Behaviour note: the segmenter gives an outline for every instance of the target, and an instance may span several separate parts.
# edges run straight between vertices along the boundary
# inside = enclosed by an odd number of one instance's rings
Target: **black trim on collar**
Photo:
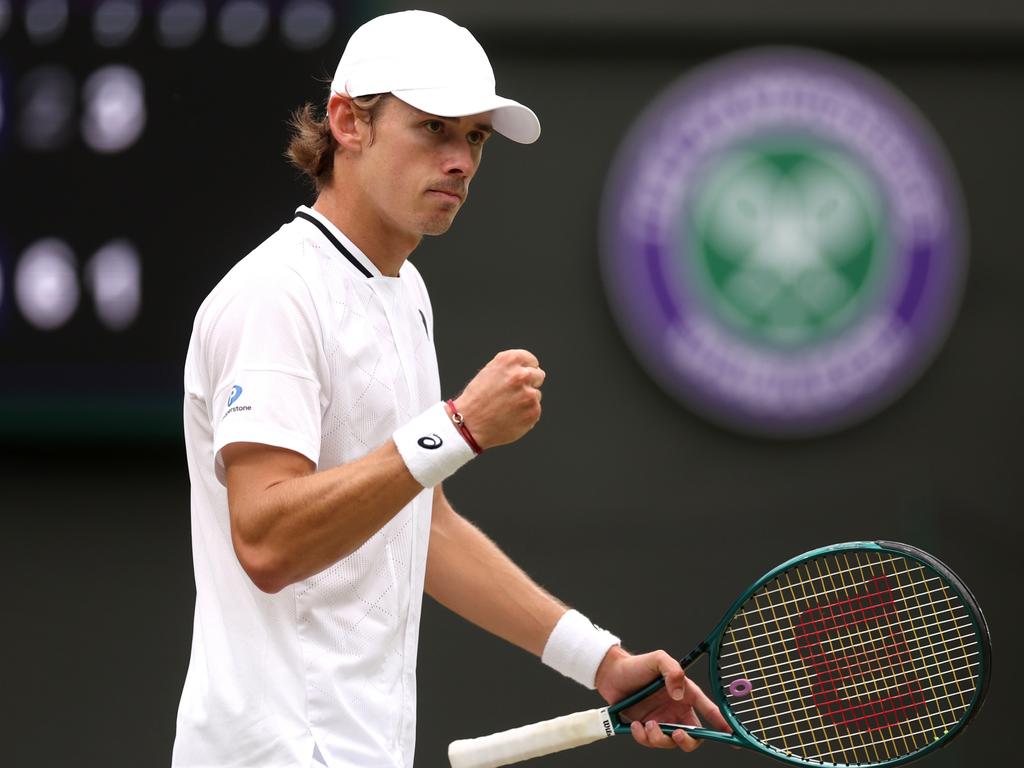
[[[323,223],[313,216],[303,211],[297,211],[294,217],[304,219],[308,221],[318,228],[321,232],[342,255],[361,273],[368,278],[373,278],[372,273],[362,264],[355,257],[337,238]]]

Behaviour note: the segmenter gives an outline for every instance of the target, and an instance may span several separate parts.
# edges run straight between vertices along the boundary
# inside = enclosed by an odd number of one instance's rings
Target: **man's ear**
[[[338,144],[346,150],[357,152],[362,148],[362,139],[367,125],[362,121],[358,120],[352,108],[351,98],[333,92],[329,98],[327,109],[330,127],[333,135]]]

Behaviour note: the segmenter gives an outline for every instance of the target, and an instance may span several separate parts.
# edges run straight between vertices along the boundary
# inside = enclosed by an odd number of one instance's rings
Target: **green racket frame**
[[[986,621],[974,596],[962,581],[946,566],[931,555],[908,545],[887,541],[859,541],[833,545],[813,550],[791,559],[768,572],[747,589],[731,606],[705,640],[678,662],[685,669],[702,656],[708,653],[710,661],[711,696],[719,706],[723,715],[733,730],[733,734],[698,727],[665,723],[658,724],[666,735],[681,728],[695,738],[720,742],[752,749],[774,758],[793,764],[816,766],[829,765],[818,760],[806,760],[768,747],[756,738],[735,718],[722,694],[722,683],[717,662],[725,629],[743,605],[765,584],[792,568],[827,554],[856,551],[886,552],[913,559],[937,572],[970,610],[970,617],[982,645],[979,661],[981,681],[968,708],[955,725],[949,728],[944,735],[918,750],[902,757],[875,763],[858,763],[862,765],[900,765],[919,758],[945,745],[964,729],[980,708],[988,688],[991,672],[991,641]],[[620,713],[659,690],[665,683],[661,677],[646,687],[610,706],[608,712],[615,734],[630,734],[630,728],[622,719]]]

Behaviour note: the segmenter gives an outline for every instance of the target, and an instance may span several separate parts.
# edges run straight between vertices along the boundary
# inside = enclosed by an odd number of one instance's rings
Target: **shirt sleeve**
[[[273,274],[241,282],[227,291],[215,311],[210,315],[205,348],[211,400],[209,406],[213,430],[213,450],[216,477],[224,485],[225,477],[221,450],[234,442],[252,442],[294,450],[318,465],[321,442],[322,408],[325,387],[322,331],[316,309],[307,285],[295,271],[283,268]]]

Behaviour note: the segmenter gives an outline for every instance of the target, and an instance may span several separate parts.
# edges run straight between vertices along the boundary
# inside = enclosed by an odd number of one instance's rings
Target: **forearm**
[[[476,625],[538,656],[542,654],[547,638],[567,608],[538,585],[484,534],[452,509],[438,487],[435,496],[425,587],[427,593],[443,605]]]
[[[256,585],[265,591],[274,592],[323,570],[358,548],[423,490],[409,472],[393,442],[388,443],[359,460],[321,472],[313,472],[312,464],[308,464],[308,472],[268,484],[259,482],[232,483],[232,473],[256,471],[247,464],[245,452],[235,456],[228,466],[229,507],[232,519],[233,541],[239,560]]]
[[[319,572],[355,550],[411,501],[426,486],[433,486],[472,456],[471,448],[437,453],[432,460],[421,455],[443,445],[458,446],[464,444],[447,412],[443,417],[432,408],[398,430],[385,445],[357,461],[317,474],[311,460],[293,451],[256,443],[231,443],[221,451],[226,471],[233,546],[242,566],[259,589],[272,592]],[[530,352],[513,350],[499,353],[470,383],[458,398],[464,402],[478,439],[485,448],[516,441],[535,424],[540,415],[540,387],[545,375]],[[424,427],[423,435],[436,437],[435,430],[449,431],[451,440],[430,445],[411,427],[415,424]],[[402,442],[401,454],[394,440]]]

